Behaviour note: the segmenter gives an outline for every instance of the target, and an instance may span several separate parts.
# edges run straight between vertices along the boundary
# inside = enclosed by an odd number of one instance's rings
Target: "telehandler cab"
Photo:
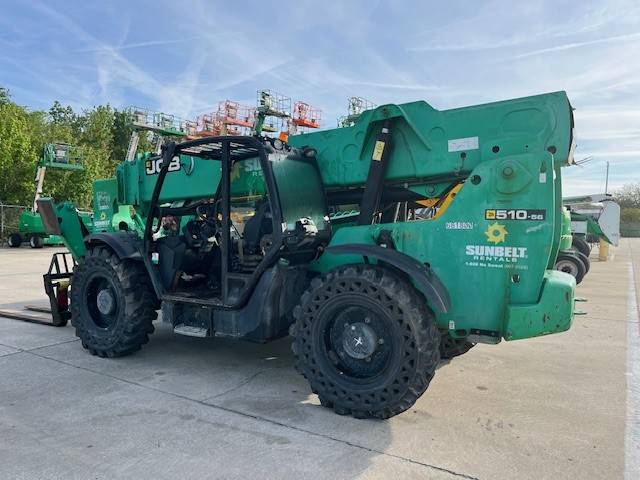
[[[306,377],[323,405],[356,417],[387,418],[407,410],[427,389],[440,359],[441,342],[446,356],[463,352],[476,342],[493,343],[565,331],[570,327],[574,313],[575,280],[570,275],[553,270],[560,242],[562,216],[561,167],[573,161],[573,116],[565,92],[561,92],[438,112],[425,102],[383,106],[362,113],[353,126],[289,137],[289,144],[269,137],[208,137],[165,146],[161,157],[147,156],[118,166],[115,205],[133,205],[145,228],[89,234],[81,229],[73,210],[45,198],[38,204],[49,230],[61,233],[78,264],[74,269],[70,297],[71,320],[84,347],[97,356],[112,357],[131,353],[147,342],[159,308],[176,333],[202,337],[213,335],[264,342],[292,333],[296,368]]]

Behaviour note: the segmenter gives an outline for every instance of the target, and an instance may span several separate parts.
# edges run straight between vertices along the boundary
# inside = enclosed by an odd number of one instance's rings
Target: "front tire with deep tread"
[[[321,278],[315,278],[294,311],[296,320],[291,331],[294,338],[292,345],[297,370],[307,378],[313,392],[318,394],[320,403],[340,414],[350,414],[356,418],[389,418],[410,408],[428,387],[440,359],[439,347],[440,337],[433,314],[426,304],[424,297],[408,282],[388,269],[370,265],[349,265],[335,269]],[[340,345],[350,340],[350,333],[341,333],[344,324],[344,332],[359,331],[381,346],[363,360],[353,348],[341,349]],[[355,318],[359,315],[369,324],[367,328]],[[362,329],[372,330],[377,327],[375,335]],[[358,314],[354,307],[368,313]],[[340,340],[335,342],[336,332]]]
[[[121,260],[109,249],[105,247],[89,249],[86,255],[74,269],[72,280],[70,297],[71,321],[76,330],[76,336],[81,339],[82,346],[92,354],[102,357],[115,357],[127,355],[140,349],[142,345],[147,343],[149,334],[154,332],[153,322],[157,317],[156,307],[157,300],[148,275],[142,263],[131,260]],[[106,317],[96,307],[96,288],[108,289],[115,303],[111,305],[112,312]]]

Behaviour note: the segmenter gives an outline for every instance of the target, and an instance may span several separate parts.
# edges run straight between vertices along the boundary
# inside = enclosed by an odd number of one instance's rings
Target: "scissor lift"
[[[298,101],[294,103],[292,122],[296,127],[302,127],[311,129],[315,129],[320,127],[322,112],[321,110],[301,101]]]
[[[240,104],[241,103],[229,100],[226,100],[219,103],[218,110],[218,118],[222,126],[223,134],[242,135],[248,134],[254,126],[255,122],[255,109],[249,106]]]

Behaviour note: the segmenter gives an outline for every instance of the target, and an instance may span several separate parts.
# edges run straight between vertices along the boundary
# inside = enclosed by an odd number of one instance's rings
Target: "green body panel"
[[[20,214],[19,221],[19,232],[24,236],[34,235],[34,234],[43,236],[47,235],[39,213],[35,213],[30,210],[25,210]]]
[[[512,305],[508,307],[504,332],[505,340],[512,340],[528,338],[534,336],[560,332],[568,330],[571,326],[574,312],[575,279],[564,272],[550,270],[545,273],[541,297],[537,303],[528,305]],[[571,312],[565,312],[568,304]]]
[[[91,231],[92,223],[91,215],[84,212],[79,212],[74,203],[68,202],[54,203],[55,213],[59,223],[62,234],[62,242],[67,248],[75,259],[79,259],[86,254],[86,247],[84,241],[85,235],[85,231]],[[54,200],[46,198],[42,200]]]
[[[318,230],[325,230],[330,219],[325,217],[326,207],[323,191],[323,185],[319,182],[319,178],[314,165],[311,163],[300,161],[293,162],[284,160],[285,155],[277,154],[270,157],[274,157],[272,166],[282,207],[282,217],[287,230],[295,230],[296,222],[302,218],[307,218],[311,220]],[[305,201],[300,202],[301,196],[300,192],[304,192]],[[283,157],[278,160],[278,156]]]
[[[379,132],[382,120],[394,120],[391,130],[393,138],[393,154],[386,173],[387,183],[401,183],[406,180],[416,185],[422,179],[439,175],[448,175],[471,170],[483,162],[529,152],[541,152],[552,146],[556,150],[555,161],[561,165],[567,162],[571,144],[571,115],[570,106],[565,91],[443,111],[436,110],[424,101],[415,102],[399,105],[386,105],[363,112],[354,126],[290,136],[289,143],[297,147],[308,145],[316,149],[319,168],[326,188],[361,186],[366,182],[375,137]],[[478,138],[478,148],[460,149],[462,142],[450,146],[449,140],[469,139]],[[492,152],[494,146],[499,146],[499,153]]]
[[[167,203],[191,199],[204,198],[215,193],[221,176],[221,166],[219,161],[205,160],[187,156],[174,159],[176,167],[168,173],[161,192],[160,203]],[[143,155],[134,162],[125,162],[119,165],[116,171],[117,190],[117,200],[120,205],[133,205],[142,217],[146,217],[149,202],[152,195],[160,165],[160,160],[149,155]]]
[[[572,160],[572,117],[568,99],[563,92],[446,111],[437,111],[424,102],[384,106],[364,113],[352,127],[290,137],[293,146],[313,146],[318,152],[317,158],[325,188],[334,189],[362,185],[366,179],[377,134],[384,119],[391,119],[392,149],[387,169],[386,184],[401,185],[406,182],[438,192],[442,190],[441,184],[430,182],[430,176],[459,174],[480,179],[477,184],[467,181],[448,208],[436,219],[376,225],[342,227],[336,230],[329,246],[354,243],[375,244],[381,229],[390,230],[396,249],[430,266],[448,289],[453,309],[446,314],[436,312],[438,325],[455,336],[465,336],[473,330],[496,332],[508,339],[529,337],[566,330],[573,315],[573,279],[551,272],[561,243],[563,217],[560,168]],[[544,221],[487,218],[487,210],[510,209],[544,211]],[[341,264],[364,262],[361,256],[325,254],[311,267],[322,274]],[[557,317],[556,324],[533,321],[516,329],[518,319],[533,313]]]
[[[571,215],[567,209],[563,209],[562,216],[561,233],[561,237],[560,241],[559,250],[567,250],[571,249],[572,245],[571,219]]]
[[[596,236],[603,239],[609,243],[613,243],[611,241],[603,231],[598,223],[594,219],[590,217],[586,217],[587,225],[587,234]]]
[[[61,236],[55,235],[47,235],[47,236],[43,238],[44,244],[44,245],[53,246],[57,246],[62,245],[64,244],[63,239]]]
[[[604,240],[608,243],[612,244],[611,240],[607,236],[603,231],[598,222],[594,220],[591,216],[587,215],[580,214],[575,212],[571,212],[570,217],[570,221],[582,221],[586,222],[587,228],[587,235],[591,235]]]
[[[549,313],[556,312],[564,319],[561,326],[571,319],[573,308],[573,296],[565,301],[559,311],[554,303],[545,303],[547,299],[556,297],[552,292],[542,296],[543,281],[549,273],[547,266],[554,251],[551,244],[556,222],[553,200],[554,181],[539,183],[537,174],[518,195],[497,193],[494,181],[481,182],[477,185],[467,182],[457,195],[450,207],[438,219],[341,228],[335,232],[330,245],[353,244],[374,244],[381,230],[390,230],[397,250],[429,265],[447,287],[453,308],[446,314],[435,312],[440,328],[451,330],[454,336],[465,336],[473,329],[497,332],[506,337],[506,326],[510,307],[527,306]],[[485,219],[485,210],[506,205],[526,209],[546,209],[545,221],[508,220],[499,222]],[[317,272],[325,272],[342,264],[364,262],[361,256],[333,255],[327,252],[312,266]],[[500,174],[501,162],[490,162],[478,166],[474,173],[488,180]],[[496,243],[488,242],[489,226],[497,223],[506,231],[504,240]],[[529,337],[554,331],[546,328],[530,332]],[[571,287],[572,279],[566,276],[561,290]],[[522,161],[519,168],[524,177],[528,162]],[[561,287],[562,277],[546,288]],[[551,163],[551,155],[546,153],[546,162]]]
[[[140,235],[144,230],[144,223],[142,219],[136,212],[134,207],[128,204],[121,204],[118,200],[118,185],[115,177],[110,179],[96,180],[93,185],[94,196],[93,200],[94,212],[93,224],[89,230],[93,233],[121,230],[137,231]]]

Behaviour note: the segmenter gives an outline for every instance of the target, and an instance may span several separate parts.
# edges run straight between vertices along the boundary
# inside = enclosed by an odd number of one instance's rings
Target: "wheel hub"
[[[102,315],[109,315],[114,312],[115,306],[115,299],[110,289],[106,288],[99,291],[96,298],[96,302],[98,310]]]
[[[575,264],[569,261],[559,261],[557,264],[557,269],[563,272],[568,273],[575,277],[576,275],[577,277],[577,268]]]
[[[353,358],[361,360],[370,357],[375,351],[378,344],[378,337],[373,328],[366,324],[361,322],[356,322],[345,326],[343,333],[343,348],[346,354]]]

